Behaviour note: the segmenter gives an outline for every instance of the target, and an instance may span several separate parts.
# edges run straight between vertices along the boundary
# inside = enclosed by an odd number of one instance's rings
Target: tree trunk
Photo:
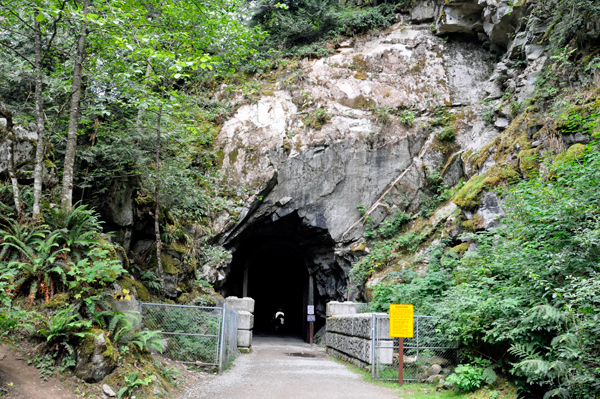
[[[34,16],[35,23],[34,27],[35,35],[35,67],[36,71],[35,90],[35,103],[36,113],[37,135],[37,144],[35,160],[34,177],[34,198],[32,215],[34,219],[39,219],[41,215],[40,205],[42,194],[43,170],[43,165],[45,154],[45,142],[44,109],[42,94],[43,87],[42,74],[42,47],[41,26],[37,19],[40,10],[35,9]]]
[[[157,123],[156,142],[156,157],[155,161],[156,165],[155,200],[155,216],[154,214],[157,254],[157,264],[161,287],[161,292],[164,299],[165,290],[164,275],[162,265],[161,254],[162,240],[161,242],[159,221],[160,211],[160,147],[161,126],[162,106],[159,107]]]
[[[14,165],[14,149],[15,144],[14,125],[12,117],[12,112],[7,109],[4,103],[0,99],[0,116],[6,119],[6,126],[8,145],[8,152],[7,159],[9,178],[10,178],[13,190],[13,197],[17,216],[20,218],[21,214],[20,193]]]
[[[83,64],[85,57],[87,34],[87,23],[86,19],[91,0],[83,0],[83,9],[84,21],[82,21],[80,36],[77,45],[75,62],[71,90],[72,94],[70,112],[67,140],[63,173],[63,183],[61,201],[61,206],[64,212],[69,212],[72,207],[73,177],[75,156],[78,134],[78,128],[83,71]]]
[[[143,127],[143,121],[145,114],[146,110],[147,109],[143,107],[139,107],[136,119],[135,126],[137,133],[141,138],[142,135],[144,130]],[[149,77],[151,73],[152,69],[150,62],[147,63],[147,68],[145,74],[146,81]]]

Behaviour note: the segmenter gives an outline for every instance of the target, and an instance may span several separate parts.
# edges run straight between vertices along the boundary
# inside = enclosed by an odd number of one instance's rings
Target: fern
[[[544,395],[543,399],[567,399],[571,398],[571,394],[570,394],[569,390],[568,390],[564,388],[557,388],[549,391]]]
[[[156,350],[162,354],[166,346],[165,342],[162,338],[161,332],[159,331],[144,330],[135,333],[133,338],[131,342],[139,347],[140,351],[142,351],[148,348],[152,348]]]
[[[527,314],[532,321],[535,321],[535,319],[540,319],[554,323],[558,324],[566,321],[567,317],[567,314],[553,306],[544,304],[533,307],[529,310]]]
[[[546,378],[551,368],[551,363],[547,361],[540,359],[527,359],[515,364],[514,363],[513,371],[517,370],[521,371],[524,375],[528,377],[533,378],[539,377]]]
[[[516,356],[521,359],[539,359],[539,355],[536,351],[535,344],[533,343],[524,344],[520,343],[515,343],[509,348],[508,352]]]
[[[493,384],[496,381],[497,377],[496,372],[495,374],[494,370],[490,367],[483,369],[482,377],[485,383],[489,385]]]

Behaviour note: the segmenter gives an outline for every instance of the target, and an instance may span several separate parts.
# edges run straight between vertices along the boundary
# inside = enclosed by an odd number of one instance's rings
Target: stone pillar
[[[254,319],[254,315],[253,315],[255,303],[254,299],[248,297],[240,298],[233,296],[225,298],[225,305],[239,313],[237,340],[238,349],[243,353],[247,353],[251,350],[252,338],[252,332]]]

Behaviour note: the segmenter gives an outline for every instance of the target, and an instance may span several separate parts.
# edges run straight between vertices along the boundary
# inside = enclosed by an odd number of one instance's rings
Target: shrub
[[[455,128],[451,126],[446,126],[439,130],[436,134],[436,138],[440,141],[445,142],[449,142],[454,140],[455,138]]]
[[[457,366],[453,374],[448,377],[445,382],[445,386],[454,386],[457,392],[472,392],[482,387],[482,386],[491,384],[495,382],[497,378],[496,374],[491,367],[485,367],[473,366],[469,364]]]
[[[331,117],[325,109],[321,108],[318,108],[308,113],[310,114],[303,120],[305,125],[317,130],[321,129],[325,123],[326,124],[329,121]]]

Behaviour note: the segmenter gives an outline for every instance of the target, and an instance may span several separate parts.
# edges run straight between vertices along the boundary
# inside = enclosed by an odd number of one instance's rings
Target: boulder
[[[14,128],[15,141],[14,146],[14,162],[16,175],[19,180],[28,182],[33,181],[33,173],[35,166],[35,158],[37,146],[37,132],[17,124]],[[8,166],[9,144],[5,134],[6,126],[6,119],[0,119],[0,177],[8,176]],[[50,159],[46,157],[43,163],[43,183],[46,185],[53,185],[57,183],[56,166]]]
[[[459,33],[474,36],[479,32],[483,31],[482,11],[483,7],[479,5],[478,0],[464,1],[448,0],[444,6],[442,6],[436,25],[437,34],[454,34]]]
[[[117,396],[113,389],[108,385],[107,384],[103,384],[102,389],[104,394],[108,396],[109,397],[115,397]]]
[[[507,49],[511,36],[516,30],[518,24],[524,13],[524,7],[519,5],[516,6],[512,3],[519,3],[508,0],[486,0],[487,5],[483,12],[483,29],[489,38],[490,42]]]
[[[88,383],[94,383],[102,380],[114,370],[117,365],[117,351],[112,345],[110,341],[105,335],[104,330],[92,330],[89,335],[85,338],[78,355],[78,359],[75,371],[76,376]]]

